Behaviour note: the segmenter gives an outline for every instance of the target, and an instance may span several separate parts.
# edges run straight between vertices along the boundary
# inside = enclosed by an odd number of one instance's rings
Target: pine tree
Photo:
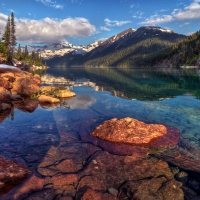
[[[11,53],[12,57],[14,55],[15,47],[17,43],[16,41],[15,30],[14,14],[12,11],[11,15],[10,28],[10,39]]]
[[[16,57],[18,60],[21,60],[22,55],[21,52],[21,48],[20,44],[19,44],[17,52]]]
[[[11,50],[10,35],[10,17],[8,17],[8,19],[5,29],[3,36],[3,41],[5,49],[6,59],[6,63],[8,64],[12,64],[12,57]]]
[[[26,44],[24,51],[24,59],[27,59],[29,55],[28,48]]]

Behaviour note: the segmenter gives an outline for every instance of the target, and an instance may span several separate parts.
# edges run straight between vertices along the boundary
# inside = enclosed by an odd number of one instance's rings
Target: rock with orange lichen
[[[114,118],[114,119],[106,121],[95,129],[92,134],[94,136],[104,140],[116,143],[122,143],[135,145],[140,146],[149,146],[162,137],[167,133],[167,129],[164,125],[158,124],[148,124],[141,121],[139,121],[135,119],[127,117],[128,118],[120,119]]]

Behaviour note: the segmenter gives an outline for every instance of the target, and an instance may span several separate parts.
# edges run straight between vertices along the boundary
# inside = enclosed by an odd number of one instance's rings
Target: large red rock
[[[1,157],[0,158],[0,186],[1,190],[0,191],[0,195],[1,195],[7,192],[15,186],[19,184],[20,182],[26,178],[29,173],[29,170],[25,167],[12,161],[10,161],[6,160]]]
[[[93,131],[92,136],[108,141],[116,143],[121,143],[134,145],[141,146],[149,146],[155,143],[155,142],[166,134],[167,134],[167,129],[164,125],[158,124],[149,124],[127,117],[128,118],[120,119],[114,118],[114,119],[106,121],[101,125],[99,126]]]

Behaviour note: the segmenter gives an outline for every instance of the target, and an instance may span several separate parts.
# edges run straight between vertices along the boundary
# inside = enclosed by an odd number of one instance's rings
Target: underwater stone
[[[166,134],[167,134],[167,129],[164,125],[158,124],[148,124],[138,120],[131,118],[128,117],[123,119],[118,119],[116,118],[106,121],[101,125],[95,128],[95,129],[92,134],[92,136],[108,141],[116,143],[120,143],[129,144],[140,146],[149,146],[155,143],[155,142]]]

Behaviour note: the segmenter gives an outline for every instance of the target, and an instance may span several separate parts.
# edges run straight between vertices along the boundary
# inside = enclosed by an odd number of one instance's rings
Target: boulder
[[[15,78],[15,76],[13,72],[6,72],[2,74],[1,73],[0,77],[4,79],[6,81],[14,82]]]
[[[28,176],[29,172],[29,170],[25,167],[12,161],[5,160],[4,158],[0,157],[0,186],[1,190],[0,191],[0,195],[6,193],[15,186],[17,185]]]
[[[33,77],[25,78],[21,77],[23,78],[16,78],[18,79],[14,82],[13,83],[13,88],[10,90],[13,92],[15,92],[20,95],[25,96],[29,96],[38,92],[39,90],[39,85],[31,78]]]
[[[158,124],[149,124],[127,117],[128,118],[120,119],[114,118],[114,119],[106,121],[101,125],[96,128],[95,129],[92,134],[92,136],[108,141],[116,143],[121,143],[134,145],[141,146],[150,146],[150,145],[155,143],[155,142],[166,134],[167,134],[167,129],[164,125]]]
[[[54,98],[49,96],[43,95],[41,95],[38,99],[39,102],[42,103],[58,103],[61,101],[57,98]]]
[[[101,191],[104,195],[108,190],[111,194],[110,188],[115,188],[114,194],[112,191],[112,196],[116,198],[116,193],[120,200],[121,199],[163,199],[172,199],[183,200],[184,198],[183,192],[181,189],[182,184],[178,182],[174,179],[168,164],[161,160],[154,158],[139,159],[135,160],[133,156],[123,156],[113,155],[107,152],[103,151],[97,153],[90,159],[86,165],[84,170],[80,172],[80,177],[82,177],[77,187],[77,199],[81,199],[86,193],[89,187],[90,188],[95,191]]]
[[[11,95],[11,94],[8,90],[3,87],[0,87],[0,100],[1,102],[5,102],[10,101]]]
[[[13,84],[9,81],[4,80],[1,76],[0,78],[0,86],[5,88],[6,89],[11,89],[13,86]]]
[[[131,197],[131,199],[137,199],[144,200],[149,199],[147,200],[164,199],[170,199],[183,200],[184,198],[184,194],[180,187],[182,186],[182,184],[174,180],[167,181],[166,177],[157,177],[155,178],[147,179],[136,181],[130,181],[124,184],[120,187],[120,191],[122,191],[121,195],[122,194],[124,193],[126,197]]]
[[[4,87],[5,88],[10,89],[12,93],[14,93],[18,94],[22,96],[29,96],[38,92],[39,90],[39,86],[41,82],[41,78],[38,75],[34,75],[34,76],[30,73],[23,71],[18,68],[11,66],[5,65],[1,65],[0,68],[0,85]]]
[[[59,90],[60,96],[62,98],[72,97],[76,96],[75,92],[73,92],[69,90],[65,89],[67,90]]]

